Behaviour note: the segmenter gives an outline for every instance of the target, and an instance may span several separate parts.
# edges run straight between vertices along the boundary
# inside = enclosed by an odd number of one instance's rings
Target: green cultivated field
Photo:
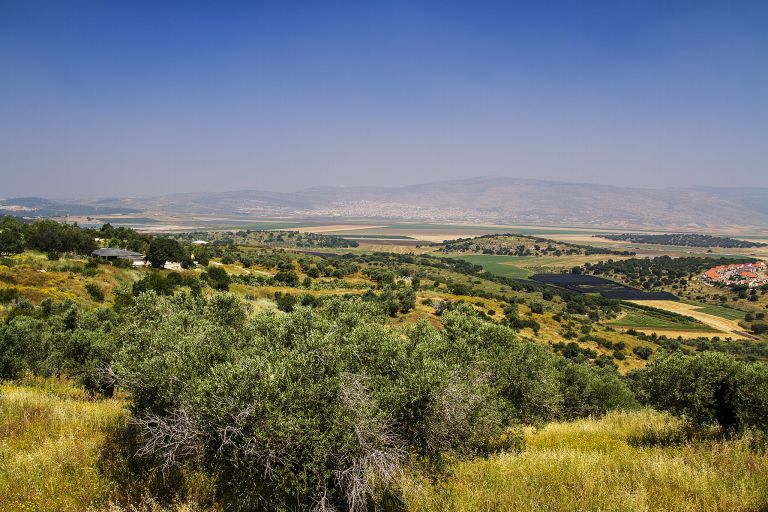
[[[711,331],[713,330],[702,323],[695,320],[679,319],[664,315],[663,313],[656,314],[655,312],[638,310],[631,309],[626,315],[612,322],[611,325],[633,328],[639,328],[643,329],[650,328],[654,328],[668,330],[683,330],[688,331],[692,330]]]
[[[450,256],[447,257],[460,259],[477,265],[481,265],[486,271],[500,276],[512,278],[525,278],[533,274],[532,272],[524,268],[515,266],[515,262],[525,258],[494,255],[472,255]]]
[[[744,320],[745,312],[743,311],[728,307],[713,305],[702,305],[697,310],[701,312],[728,319],[738,321]],[[691,304],[700,305],[696,303]]]

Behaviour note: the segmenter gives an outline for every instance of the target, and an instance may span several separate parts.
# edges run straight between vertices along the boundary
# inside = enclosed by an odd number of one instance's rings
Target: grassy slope
[[[679,421],[651,410],[626,413],[614,413],[602,419],[550,424],[540,430],[526,430],[526,448],[520,453],[455,463],[448,478],[435,485],[412,478],[404,483],[408,511],[484,510],[666,510],[759,511],[768,508],[768,454],[750,451],[746,440],[710,441],[667,447],[638,446],[631,441],[651,432],[660,437],[679,428]],[[64,382],[40,381],[31,385],[1,384],[0,394],[0,511],[35,510],[42,511],[119,510],[108,503],[123,491],[100,470],[100,456],[104,453],[109,431],[126,419],[123,400],[94,401]]]
[[[63,258],[59,261],[48,261],[44,255],[33,250],[11,257],[17,263],[12,268],[0,264],[0,288],[17,288],[22,296],[36,304],[47,298],[58,300],[74,300],[90,306],[99,305],[87,293],[85,287],[87,283],[94,283],[105,293],[106,305],[111,302],[113,290],[121,284],[131,283],[138,278],[138,271],[114,267],[110,265],[99,265],[96,275],[90,277],[74,272],[63,270],[70,266],[83,266],[87,261],[83,258]]]
[[[114,298],[113,290],[122,283],[132,283],[150,270],[119,269],[108,265],[99,265],[97,276],[85,277],[76,273],[60,270],[68,265],[83,265],[86,260],[67,258],[51,263],[43,254],[28,252],[15,258],[19,264],[11,268],[0,266],[0,288],[13,286],[19,289],[24,297],[37,304],[46,297],[58,299],[70,298],[90,307],[109,306]],[[552,302],[543,300],[541,293],[511,292],[507,287],[491,281],[461,274],[447,270],[408,264],[404,265],[415,271],[426,271],[427,277],[422,280],[424,287],[417,294],[417,310],[399,318],[398,321],[412,322],[424,319],[437,326],[441,324],[432,307],[422,306],[421,301],[425,299],[435,299],[468,302],[485,311],[492,309],[496,311],[494,318],[501,321],[503,305],[495,300],[472,296],[460,296],[449,293],[444,284],[437,288],[432,288],[432,279],[465,284],[473,289],[496,294],[512,295],[522,298],[527,302],[536,301],[544,304],[546,311],[545,315],[532,315],[543,327],[537,335],[531,329],[522,329],[518,334],[523,338],[546,344],[570,341],[561,336],[566,327],[554,321],[551,314],[564,308],[559,301]],[[275,292],[300,295],[309,294],[319,296],[342,294],[359,294],[375,284],[362,273],[345,277],[344,282],[353,283],[358,287],[312,290],[279,286],[250,286],[238,284],[231,285],[231,291],[250,301],[257,309],[276,307],[273,301]],[[594,333],[615,342],[623,341],[627,346],[627,359],[618,362],[622,373],[645,363],[632,354],[632,348],[639,345],[652,346],[633,337],[619,332],[612,332],[596,324]],[[245,269],[238,264],[222,265],[229,274],[250,274],[274,275],[275,271],[258,265]],[[95,282],[105,293],[106,299],[103,304],[94,302],[85,291],[85,285],[89,282]],[[585,348],[591,348],[600,354],[613,352],[592,343],[579,343]],[[476,258],[508,260],[516,257],[486,255],[468,255],[467,258]],[[515,267],[499,264],[502,271],[516,272]],[[318,278],[314,283],[335,282],[330,278]],[[516,258],[538,260],[559,259],[555,257]],[[11,306],[0,304],[0,317]],[[531,311],[521,304],[520,313],[528,315]],[[200,273],[203,269],[196,269],[188,272]]]
[[[527,446],[520,454],[509,454],[457,464],[452,476],[435,487],[425,485],[409,495],[409,509],[415,511],[601,510],[622,511],[652,510],[657,511],[759,511],[768,508],[768,455],[750,452],[745,441],[711,441],[667,447],[636,447],[630,441],[644,432],[664,432],[676,429],[677,420],[651,411],[641,411],[630,413],[614,413],[600,420],[583,420],[570,423],[551,423],[542,430],[526,432]]]
[[[44,385],[20,386],[7,383],[0,385],[0,498],[0,511],[36,510],[80,511],[105,502],[115,486],[99,472],[97,465],[106,430],[124,419],[124,403],[118,400],[92,401],[85,394],[64,383],[48,381]]]

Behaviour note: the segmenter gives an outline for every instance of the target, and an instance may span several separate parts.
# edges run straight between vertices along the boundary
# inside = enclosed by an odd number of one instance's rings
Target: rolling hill
[[[768,189],[752,188],[716,188],[702,187],[654,189],[496,177],[477,178],[395,187],[314,187],[291,193],[251,190],[173,194],[147,198],[133,198],[81,201],[82,205],[189,214],[224,214],[429,220],[518,224],[581,225],[623,228],[638,227],[674,227],[692,230],[715,227],[738,226],[763,227],[768,224]]]

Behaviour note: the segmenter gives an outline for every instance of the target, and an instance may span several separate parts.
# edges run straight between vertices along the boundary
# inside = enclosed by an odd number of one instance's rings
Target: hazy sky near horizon
[[[197,2],[0,0],[0,197],[35,195],[50,197],[143,196],[173,192],[246,189],[293,190],[319,185],[395,185],[487,175],[562,180],[649,187],[701,185],[768,187],[768,2],[709,1],[417,2]]]

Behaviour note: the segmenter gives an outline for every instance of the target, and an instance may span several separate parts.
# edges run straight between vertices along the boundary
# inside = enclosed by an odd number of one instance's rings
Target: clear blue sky
[[[0,196],[37,195],[52,197],[150,195],[167,192],[245,189],[294,190],[313,185],[392,185],[485,175],[498,175],[653,187],[699,185],[768,185],[768,2],[707,1],[429,2],[177,2],[0,0]]]

